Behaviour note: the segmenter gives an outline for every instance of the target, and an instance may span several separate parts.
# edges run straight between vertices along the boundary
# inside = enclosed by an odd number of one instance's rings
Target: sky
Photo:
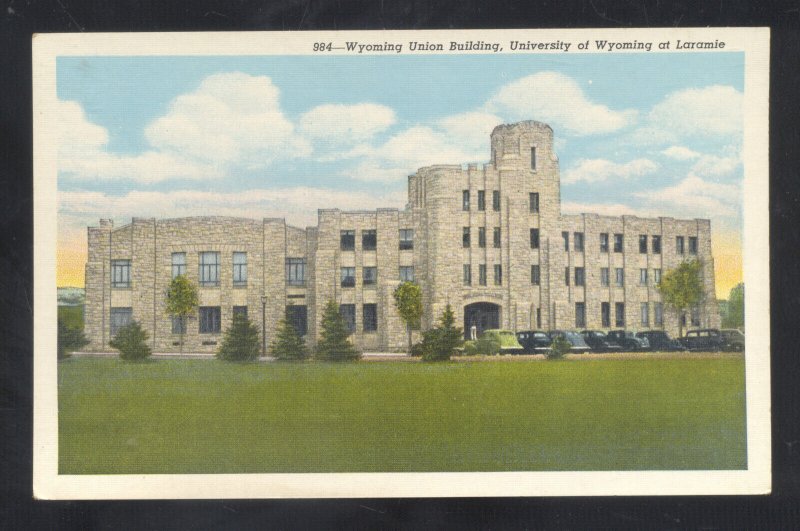
[[[737,53],[545,54],[186,57],[59,57],[57,61],[59,234],[57,280],[59,286],[82,286],[86,251],[86,227],[110,217],[120,227],[133,217],[175,217],[197,215],[280,217],[297,226],[315,225],[317,208],[368,209],[405,206],[407,177],[423,165],[489,161],[489,134],[496,124],[532,119],[552,125],[561,169],[562,212],[711,218],[718,298],[724,298],[742,278],[742,113],[744,74],[743,54]]]

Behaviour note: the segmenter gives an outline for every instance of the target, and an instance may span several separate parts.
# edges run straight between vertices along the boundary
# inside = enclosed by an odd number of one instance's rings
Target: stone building
[[[425,166],[408,178],[408,204],[404,210],[380,208],[374,211],[318,210],[318,226],[302,228],[287,225],[283,219],[267,218],[260,220],[224,217],[197,217],[174,219],[133,218],[132,223],[115,229],[110,219],[88,229],[88,260],[86,266],[86,332],[92,350],[104,350],[118,328],[134,318],[147,330],[155,352],[177,351],[181,324],[165,314],[165,294],[173,275],[184,274],[199,287],[199,309],[185,325],[185,350],[199,352],[214,352],[235,312],[245,312],[260,330],[263,317],[268,341],[279,320],[287,316],[313,345],[326,301],[335,300],[353,332],[352,341],[365,350],[397,351],[406,349],[405,328],[395,309],[392,292],[402,280],[413,280],[422,287],[424,303],[423,329],[433,325],[448,303],[454,308],[459,327],[522,329],[664,329],[675,335],[681,318],[690,327],[719,327],[720,319],[716,306],[709,220],[602,216],[597,214],[563,215],[560,208],[560,176],[551,127],[537,121],[496,126],[491,135],[491,161],[487,164]],[[692,257],[702,260],[706,302],[682,317],[663,306],[656,285],[663,273]]]

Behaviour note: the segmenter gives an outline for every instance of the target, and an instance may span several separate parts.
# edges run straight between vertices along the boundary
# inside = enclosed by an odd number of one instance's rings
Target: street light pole
[[[263,294],[261,298],[262,306],[262,357],[266,357],[266,343],[265,318],[267,297]]]

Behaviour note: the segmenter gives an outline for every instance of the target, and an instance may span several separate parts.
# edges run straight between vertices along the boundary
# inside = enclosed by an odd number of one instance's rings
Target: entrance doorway
[[[496,329],[500,327],[500,306],[496,304],[483,302],[466,305],[464,309],[464,332],[466,341],[470,339],[470,331],[473,325],[477,328],[477,338],[486,330],[491,329]]]

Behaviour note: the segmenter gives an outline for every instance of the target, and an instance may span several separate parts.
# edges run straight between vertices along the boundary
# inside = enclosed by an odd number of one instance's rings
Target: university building
[[[275,218],[196,217],[173,219],[133,218],[131,223],[118,228],[108,219],[88,229],[85,329],[92,350],[105,350],[118,328],[136,319],[148,333],[155,352],[177,352],[181,325],[165,313],[165,296],[172,278],[183,273],[199,288],[199,309],[185,325],[185,352],[214,352],[237,311],[245,314],[260,328],[264,319],[268,343],[279,321],[286,316],[312,344],[317,340],[324,303],[334,299],[353,333],[352,342],[365,351],[405,351],[406,330],[395,308],[392,292],[403,281],[412,280],[421,286],[424,305],[423,329],[433,326],[448,303],[454,309],[459,326],[515,330],[587,329],[663,329],[676,336],[680,319],[689,327],[719,327],[709,220],[604,216],[590,213],[570,215],[561,214],[559,168],[550,125],[532,121],[497,126],[491,134],[491,162],[484,164],[424,166],[408,178],[408,203],[405,209],[382,208],[372,211],[318,210],[318,225],[299,229]],[[665,307],[656,287],[662,275],[683,261],[696,258],[702,262],[706,302],[681,316]]]

